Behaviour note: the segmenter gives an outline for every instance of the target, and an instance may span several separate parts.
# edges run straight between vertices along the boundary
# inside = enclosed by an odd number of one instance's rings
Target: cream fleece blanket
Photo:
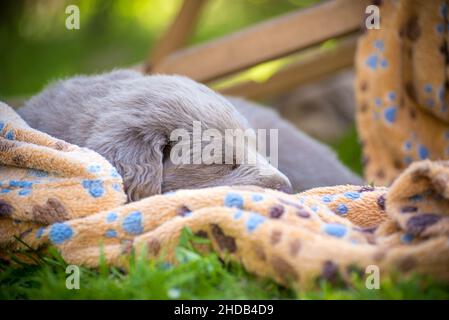
[[[109,264],[124,267],[133,251],[144,252],[150,260],[162,255],[169,261],[174,262],[174,251],[182,229],[188,226],[195,234],[211,239],[211,245],[200,250],[215,250],[222,258],[238,261],[250,272],[265,277],[269,277],[282,284],[296,288],[307,286],[320,278],[332,281],[349,281],[349,273],[358,269],[362,274],[368,265],[377,265],[382,272],[398,271],[405,276],[413,272],[430,275],[449,282],[449,162],[422,161],[413,164],[399,177],[390,189],[347,185],[334,187],[319,188],[293,195],[256,187],[220,187],[198,190],[182,190],[168,194],[153,196],[134,203],[125,204],[126,197],[122,189],[122,181],[116,170],[103,158],[95,152],[66,143],[31,128],[8,106],[0,103],[0,255],[5,258],[24,246],[16,238],[37,249],[51,245],[57,248],[68,263],[93,267],[98,266],[102,253]]]

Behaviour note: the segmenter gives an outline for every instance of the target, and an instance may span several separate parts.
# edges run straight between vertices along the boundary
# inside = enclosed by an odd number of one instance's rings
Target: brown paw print
[[[70,146],[66,143],[61,141],[59,141],[55,143],[54,146],[55,149],[61,151],[68,151],[69,147]]]
[[[236,243],[234,238],[229,236],[225,235],[222,229],[216,224],[212,224],[211,227],[212,234],[214,237],[221,251],[226,251],[226,249],[229,253],[233,253],[237,251],[237,248]]]
[[[18,154],[14,156],[13,155],[12,160],[13,162],[16,166],[21,167],[25,167],[26,165],[25,157],[21,154]]]
[[[0,138],[0,150],[1,152],[5,152],[10,150],[15,147],[15,143],[6,139]]]
[[[5,201],[0,200],[0,217],[10,217],[13,212],[13,208],[10,204]]]
[[[68,214],[66,210],[59,200],[53,198],[49,198],[45,205],[35,205],[32,210],[32,213],[35,220],[37,222],[48,224],[56,222],[61,222],[67,219]]]

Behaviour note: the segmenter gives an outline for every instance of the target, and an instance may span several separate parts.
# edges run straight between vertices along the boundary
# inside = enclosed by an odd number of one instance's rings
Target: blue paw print
[[[412,142],[410,141],[406,141],[403,146],[404,150],[408,151],[412,149]]]
[[[377,52],[372,54],[368,56],[365,62],[368,67],[374,70],[375,70],[379,67],[386,68],[388,67],[388,61],[380,56],[384,53],[384,42],[381,40],[376,40],[372,43],[374,47]]]
[[[22,196],[26,196],[30,194],[32,190],[31,188],[32,188],[33,183],[29,181],[11,180],[9,182],[9,188],[19,188],[18,193],[18,195]],[[1,193],[5,193],[9,192],[9,189],[3,189]]]
[[[377,50],[382,51],[384,50],[384,42],[381,40],[375,40],[374,42],[374,46]]]
[[[345,192],[344,194],[344,198],[345,197],[348,199],[352,200],[356,200],[360,198],[360,193],[358,192]]]
[[[91,196],[96,197],[101,197],[104,193],[103,181],[99,180],[84,180],[83,179],[82,184],[85,189],[87,189]]]
[[[396,93],[393,91],[392,91],[388,93],[388,97],[391,101],[395,101],[397,97]]]
[[[251,213],[246,223],[247,230],[251,233],[252,232],[261,224],[266,221],[266,217],[258,214],[256,213]]]
[[[140,211],[135,211],[126,216],[123,221],[122,224],[123,229],[128,233],[134,235],[138,235],[142,233],[143,231],[142,219],[142,215]]]
[[[335,237],[340,238],[344,237],[346,235],[347,231],[347,227],[343,225],[335,223],[324,224],[323,230],[328,234]]]
[[[333,199],[332,195],[323,195],[321,199],[323,203],[329,203],[333,201]]]
[[[109,238],[116,238],[117,236],[117,232],[114,230],[110,229],[105,232],[105,236]]]
[[[263,200],[265,198],[262,195],[258,194],[253,194],[252,197],[252,201],[257,202],[259,202]]]
[[[409,153],[405,155],[404,160],[404,162],[407,166],[415,160],[424,160],[430,157],[430,152],[426,146],[416,141],[416,136],[411,136],[413,137],[409,140],[405,141],[403,145],[403,150]],[[448,140],[449,138],[449,131],[447,134]],[[445,134],[444,138],[445,136],[446,138],[446,132]]]
[[[237,210],[234,215],[234,219],[236,220],[240,219],[243,215],[243,212],[241,210]]]
[[[369,56],[368,57],[366,60],[366,65],[372,69],[375,70],[377,68],[378,62],[378,58],[377,54],[373,54]]]
[[[18,195],[22,196],[26,196],[30,194],[31,193],[31,189],[23,189],[19,191],[18,194]]]
[[[376,106],[379,107],[382,105],[382,99],[378,97],[374,99],[376,100],[374,101]]]
[[[386,108],[384,111],[384,116],[386,121],[391,124],[395,122],[397,113],[397,107],[393,106],[393,107]]]
[[[240,194],[231,192],[227,194],[224,200],[224,205],[227,207],[236,207],[242,209],[243,207],[244,202],[243,198]]]
[[[14,188],[31,188],[33,183],[29,181],[11,180],[9,183],[9,187]]]
[[[444,86],[441,86],[435,90],[431,84],[425,84],[423,88],[424,92],[427,96],[424,102],[426,106],[430,108],[434,108],[436,104],[442,105],[441,106],[441,112],[444,112],[446,108],[444,108],[445,104],[444,105],[445,99],[445,90]]]
[[[343,215],[347,214],[348,210],[347,206],[344,204],[339,204],[336,209],[338,214]]]
[[[420,158],[421,159],[423,160],[428,158],[429,156],[429,152],[427,148],[423,145],[419,145],[418,150],[418,154]]]
[[[111,177],[120,177],[120,176],[116,168],[112,167],[110,173]]]
[[[12,129],[10,130],[6,133],[5,138],[9,140],[13,140],[15,139],[15,135]]]
[[[92,173],[97,173],[101,171],[101,166],[97,164],[92,164],[88,166],[87,170]]]
[[[64,223],[56,223],[51,226],[51,228],[49,234],[49,239],[55,244],[61,244],[66,241],[71,239],[74,233],[71,227],[68,225]]]
[[[111,223],[117,220],[118,216],[118,214],[114,212],[109,212],[106,217],[106,221],[109,223]]]

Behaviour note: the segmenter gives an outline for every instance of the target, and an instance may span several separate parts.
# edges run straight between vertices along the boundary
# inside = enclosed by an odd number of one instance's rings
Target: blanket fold
[[[196,235],[210,239],[211,246],[201,245],[201,250],[213,250],[224,259],[231,259],[240,263],[249,271],[260,276],[272,278],[279,283],[297,288],[313,284],[318,278],[333,281],[349,281],[351,272],[357,270],[363,274],[367,266],[375,265],[383,272],[399,271],[403,276],[416,272],[449,281],[449,193],[448,188],[449,162],[424,161],[413,163],[395,182],[390,188],[366,186],[342,186],[319,188],[293,195],[253,186],[219,187],[196,190],[181,190],[126,204],[126,197],[122,189],[122,181],[116,170],[102,157],[93,151],[75,146],[32,129],[26,125],[14,111],[5,104],[0,105],[0,255],[6,257],[24,248],[22,241],[35,250],[51,245],[57,248],[68,263],[94,267],[98,266],[102,253],[109,264],[125,268],[132,252],[144,253],[149,259],[161,257],[175,263],[174,252],[183,228],[188,227]]]

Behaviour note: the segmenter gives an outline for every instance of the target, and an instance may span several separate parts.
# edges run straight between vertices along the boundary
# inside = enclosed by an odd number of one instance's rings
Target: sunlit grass
[[[367,290],[363,279],[354,274],[350,285],[339,287],[323,281],[319,282],[313,290],[296,292],[278,285],[268,279],[261,279],[249,274],[237,263],[223,263],[214,252],[203,256],[197,252],[191,244],[199,240],[204,244],[205,240],[194,237],[189,230],[185,229],[176,253],[178,264],[170,265],[161,260],[151,261],[144,259],[130,259],[130,268],[126,271],[107,266],[104,262],[96,270],[81,268],[80,276],[80,288],[69,290],[66,286],[66,263],[54,249],[49,250],[49,256],[39,258],[39,265],[20,265],[16,267],[6,266],[0,263],[0,299],[431,299],[449,299],[449,286],[435,282],[425,277],[414,277],[408,280],[393,281],[390,277],[383,278],[379,290]]]

